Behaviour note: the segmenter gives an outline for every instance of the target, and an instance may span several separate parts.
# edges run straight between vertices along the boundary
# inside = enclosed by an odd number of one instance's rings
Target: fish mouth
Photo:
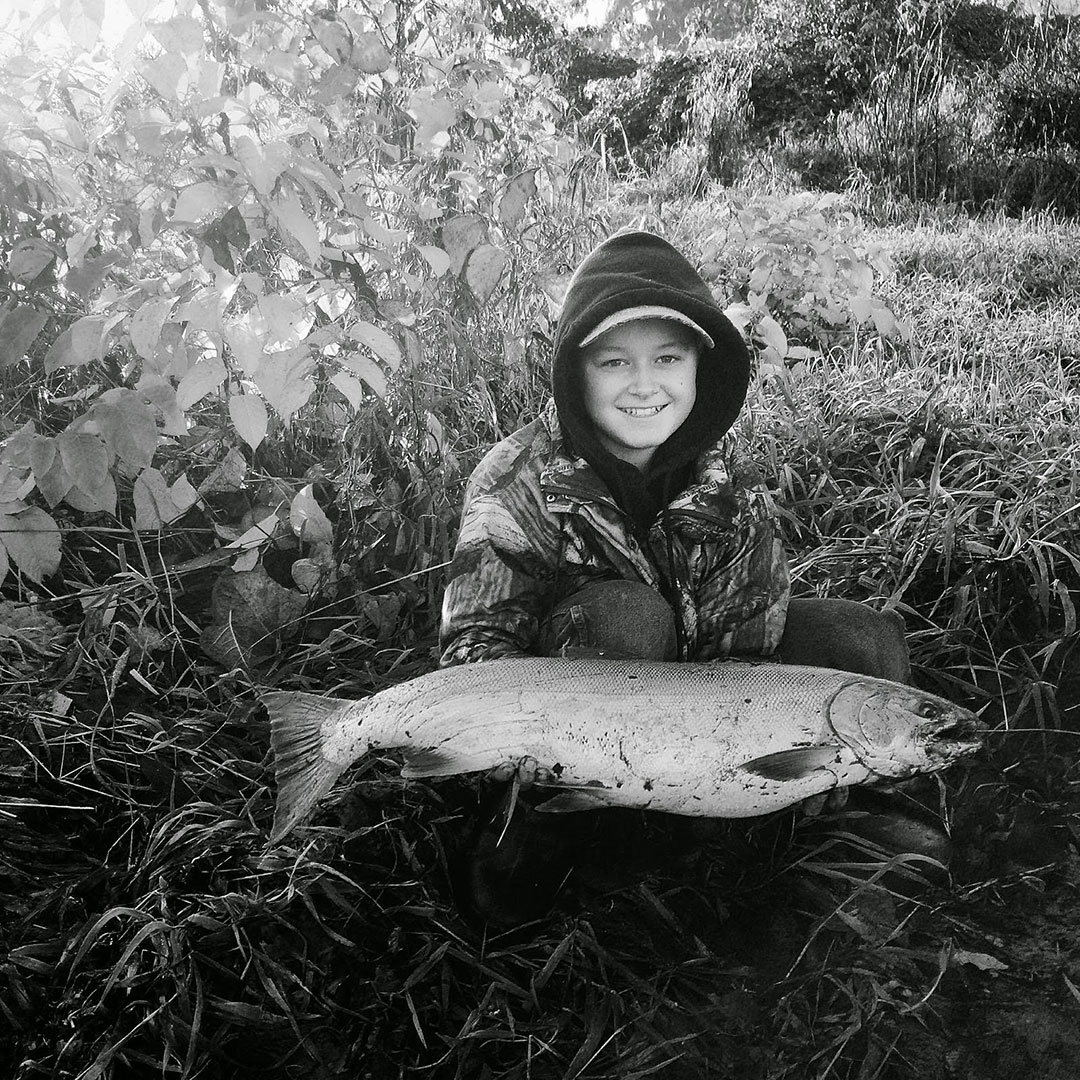
[[[977,752],[982,746],[989,727],[972,713],[966,716],[950,716],[922,726],[922,732],[928,751],[937,755],[952,757]]]

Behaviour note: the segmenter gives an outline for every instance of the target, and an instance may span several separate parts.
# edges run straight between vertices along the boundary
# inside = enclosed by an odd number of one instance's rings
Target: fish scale
[[[939,769],[979,746],[981,725],[972,713],[943,699],[900,684],[823,668],[727,661],[707,664],[523,656],[442,669],[393,686],[359,702],[281,691],[262,696],[270,713],[279,793],[273,836],[285,836],[354,761],[373,750],[402,749],[405,777],[434,777],[486,771],[515,763],[554,793],[540,808],[561,812],[613,806],[647,808],[694,816],[749,817],[777,810],[839,786]]]

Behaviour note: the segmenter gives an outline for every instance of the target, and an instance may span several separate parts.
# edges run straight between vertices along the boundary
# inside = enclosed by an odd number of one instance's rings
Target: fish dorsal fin
[[[791,749],[765,755],[751,760],[741,765],[742,769],[768,779],[779,781],[787,781],[801,779],[815,772],[838,764],[838,747],[826,744]]]

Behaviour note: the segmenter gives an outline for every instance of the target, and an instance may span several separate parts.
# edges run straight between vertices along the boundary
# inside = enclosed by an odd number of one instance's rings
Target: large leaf
[[[274,142],[263,145],[258,144],[250,136],[239,136],[234,142],[234,154],[240,162],[256,190],[261,194],[268,194],[273,190],[279,176],[289,164],[292,156],[289,145],[279,142]]]
[[[451,256],[441,248],[430,245],[417,245],[416,248],[428,263],[436,277],[440,277],[451,268]]]
[[[176,391],[177,405],[184,412],[208,394],[221,386],[227,376],[227,370],[222,360],[217,355],[199,361],[193,365],[180,381]]]
[[[274,212],[282,228],[297,240],[311,262],[316,264],[321,258],[321,244],[318,226],[305,211],[295,193],[287,191],[275,197],[272,202]]]
[[[72,42],[85,53],[89,53],[97,43],[101,32],[104,14],[104,0],[67,0],[59,5],[60,18]]]
[[[186,435],[188,428],[183,411],[179,408],[176,390],[168,380],[152,372],[147,372],[141,376],[136,385],[136,391],[161,416],[163,433],[176,436]]]
[[[314,383],[310,377],[314,364],[306,347],[301,346],[295,349],[267,354],[253,378],[263,396],[287,424],[295,412],[309,399],[315,388]]]
[[[238,434],[252,449],[256,449],[262,442],[266,436],[268,424],[268,416],[265,404],[261,398],[253,394],[231,394],[228,400],[230,417]]]
[[[487,302],[502,276],[508,260],[505,252],[494,245],[483,244],[471,253],[466,264],[465,273],[466,280],[472,292],[481,303]]]
[[[102,358],[104,341],[108,321],[104,315],[90,315],[80,318],[57,338],[47,353],[45,359],[45,372],[50,373],[63,367],[80,367]]]
[[[388,363],[393,370],[397,370],[401,366],[402,358],[400,347],[391,335],[384,330],[366,321],[360,320],[349,327],[348,332],[353,339],[369,348],[381,359]]]
[[[46,577],[56,572],[59,566],[61,553],[60,532],[56,523],[43,509],[31,507],[15,513],[0,512],[0,541],[10,559],[26,577],[38,584]]]
[[[108,449],[121,461],[128,475],[135,475],[150,464],[158,439],[158,430],[153,412],[136,391],[118,388],[106,392],[87,414],[104,440]]]
[[[236,448],[230,447],[222,459],[206,478],[200,484],[198,489],[200,496],[218,492],[234,492],[242,489],[248,466],[243,456]]]
[[[203,181],[192,185],[182,190],[173,209],[173,222],[178,223],[188,223],[195,224],[213,217],[218,217],[228,208],[236,205],[237,197],[233,189],[222,184],[208,181]]]
[[[450,257],[450,269],[456,276],[460,274],[470,253],[487,240],[487,225],[484,219],[478,215],[463,215],[448,220],[442,227],[442,246]]]
[[[374,359],[359,353],[342,353],[339,357],[339,362],[355,374],[381,399],[385,399],[387,391],[387,378],[385,372]]]
[[[40,478],[52,468],[58,453],[55,439],[44,435],[35,435],[30,442],[29,459],[31,470],[36,478]]]
[[[26,285],[32,282],[55,262],[57,255],[57,249],[47,241],[36,237],[28,237],[17,241],[13,246],[8,263],[8,272],[12,279],[20,284]]]
[[[449,128],[457,121],[459,114],[455,105],[449,101],[444,91],[427,88],[422,88],[413,92],[408,102],[408,111],[416,119],[417,123],[414,139],[417,150],[439,152],[450,142]]]
[[[22,360],[30,346],[36,340],[49,318],[48,312],[24,305],[20,305],[5,312],[0,323],[0,369],[11,366]]]
[[[391,63],[391,55],[384,45],[380,37],[375,32],[364,32],[355,36],[351,56],[352,64],[365,74],[378,74],[387,70]]]
[[[176,297],[161,297],[144,302],[130,317],[128,329],[132,345],[140,356],[147,360],[153,360],[160,341],[163,327],[176,301]]]
[[[166,53],[187,57],[196,57],[201,51],[204,45],[202,24],[192,16],[177,15],[165,21],[149,23],[149,29],[162,46]]]
[[[536,193],[535,170],[530,170],[519,174],[512,179],[504,191],[499,203],[498,214],[500,224],[508,228],[513,228],[521,221],[528,201]]]
[[[177,321],[187,323],[187,329],[202,329],[218,335],[223,331],[223,314],[238,288],[238,280],[232,279],[201,289],[180,307],[175,317]]]
[[[360,380],[345,372],[337,372],[330,377],[331,384],[342,393],[354,410],[359,410],[365,397],[364,383]],[[365,356],[358,358],[366,361],[382,374],[376,363]],[[385,376],[383,375],[383,389],[385,393]]]
[[[56,440],[42,436],[36,436],[31,447],[31,466],[36,486],[52,509],[65,498],[73,483],[57,450]]]
[[[62,460],[57,458],[49,472],[36,479],[37,488],[45,499],[50,509],[54,509],[60,502],[64,501],[74,485],[72,480],[64,468]]]
[[[96,434],[74,431],[66,431],[57,437],[56,444],[65,469],[72,480],[79,488],[88,493],[99,491],[105,483],[109,472],[109,462],[108,451],[102,439]]]
[[[309,16],[308,22],[317,41],[333,60],[341,64],[348,64],[353,52],[353,35],[349,26],[335,14],[329,11],[320,11]]]
[[[67,491],[64,501],[75,509],[87,513],[107,512],[115,515],[117,507],[117,492],[115,482],[111,473],[107,473],[99,486],[90,490],[86,490],[75,484]]]

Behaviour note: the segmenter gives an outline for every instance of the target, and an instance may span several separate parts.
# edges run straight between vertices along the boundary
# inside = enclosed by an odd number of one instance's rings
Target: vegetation
[[[867,185],[916,199],[944,199],[976,209],[1001,209],[1014,214],[1026,209],[1054,207],[1073,213],[1080,207],[1076,150],[1078,56],[1072,15],[1042,19],[990,4],[958,0],[877,4],[846,0],[824,3],[777,0],[757,5],[754,19],[738,34],[718,40],[702,39],[687,51],[644,58],[636,74],[591,82],[582,95],[592,106],[582,122],[587,133],[610,144],[612,153],[645,168],[680,143],[696,148],[697,184],[709,178],[746,181],[765,157],[814,189],[843,192]]]
[[[897,172],[833,196],[770,185],[741,190],[705,181],[700,138],[647,171],[620,166],[574,138],[559,88],[500,49],[464,9],[193,3],[104,47],[90,2],[28,10],[3,54],[0,532],[0,1074],[30,1078],[320,1076],[853,1078],[1071,1076],[1077,1059],[1076,744],[1079,715],[1080,251],[1071,222],[1048,213],[977,218],[912,200]],[[824,817],[699,823],[612,812],[587,840],[581,865],[551,914],[509,933],[469,922],[455,894],[486,794],[476,778],[405,784],[388,757],[364,763],[310,824],[271,848],[272,763],[258,691],[270,686],[360,696],[431,667],[439,599],[466,476],[485,449],[544,403],[546,351],[566,274],[596,239],[624,223],[656,227],[696,258],[759,360],[746,429],[781,506],[798,589],[892,606],[906,616],[919,682],[980,710],[994,731],[977,762],[902,791],[919,835],[886,844],[876,800]]]

